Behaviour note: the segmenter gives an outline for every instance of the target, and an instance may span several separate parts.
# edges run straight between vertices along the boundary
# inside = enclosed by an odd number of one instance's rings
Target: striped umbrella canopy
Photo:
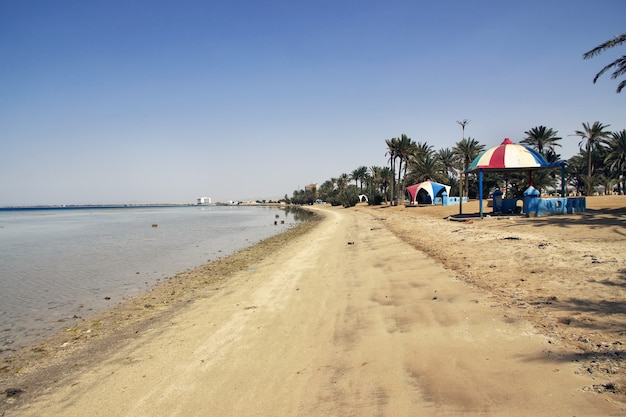
[[[501,145],[491,148],[479,154],[470,165],[465,172],[478,171],[479,189],[479,200],[480,216],[482,219],[483,213],[483,209],[482,205],[483,197],[483,171],[527,171],[529,174],[529,184],[532,185],[532,171],[540,169],[561,167],[561,182],[563,195],[565,195],[565,162],[553,164],[548,163],[542,155],[536,150],[514,143],[507,137]]]
[[[552,167],[538,151],[512,142],[509,138],[506,138],[501,145],[491,148],[479,154],[470,165],[467,170],[469,172],[479,169],[500,170],[528,170]]]

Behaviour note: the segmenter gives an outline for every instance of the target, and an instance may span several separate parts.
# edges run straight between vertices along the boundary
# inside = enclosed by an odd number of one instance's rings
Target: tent
[[[501,145],[491,148],[480,153],[473,161],[465,172],[472,172],[478,170],[479,178],[480,217],[483,216],[482,204],[483,188],[483,170],[496,171],[527,171],[529,175],[529,182],[532,186],[532,172],[535,170],[561,167],[563,195],[565,196],[565,163],[549,164],[539,152],[531,148],[521,145],[513,143],[509,138],[505,138]]]
[[[407,191],[410,192],[412,204],[418,203],[421,204],[435,204],[435,198],[440,196],[445,191],[449,196],[450,192],[450,186],[441,184],[429,180],[407,187]]]

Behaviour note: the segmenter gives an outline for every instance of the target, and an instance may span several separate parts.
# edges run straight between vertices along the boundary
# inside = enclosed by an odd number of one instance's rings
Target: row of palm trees
[[[389,166],[360,167],[352,171],[351,175],[344,174],[326,181],[317,189],[298,190],[294,192],[292,201],[298,203],[311,203],[319,198],[339,204],[352,205],[359,201],[359,194],[368,193],[370,202],[403,199],[406,182],[417,182],[428,178],[451,185],[460,196],[458,183],[464,183],[464,195],[470,196],[470,191],[476,193],[476,180],[468,173],[463,174],[465,181],[461,181],[461,176],[471,162],[485,147],[476,140],[468,138],[456,143],[452,149],[446,148],[435,151],[433,147],[425,142],[413,142],[405,133],[399,137],[386,140]],[[609,126],[596,121],[592,124],[582,123],[583,128],[572,135],[580,138],[579,146],[580,152],[567,160],[568,168],[567,185],[574,187],[576,191],[588,195],[592,194],[596,185],[603,185],[606,191],[616,185],[619,193],[624,195],[626,188],[626,130],[610,132]],[[545,126],[538,126],[527,130],[520,142],[537,150],[551,163],[563,162],[555,149],[561,146],[558,132]],[[616,80],[626,75],[626,54],[603,67],[593,79],[593,84],[605,73],[612,71],[611,78]],[[583,54],[583,59],[590,59],[607,50],[626,43],[626,32],[613,38]],[[533,179],[533,186],[557,189],[556,173],[540,171]],[[512,174],[503,179],[503,174],[494,174],[486,189],[503,181],[508,185],[515,186],[519,189],[526,186],[522,177]],[[620,80],[616,92],[620,93],[626,86],[626,80]],[[290,200],[285,194],[285,200]]]
[[[324,182],[316,190],[294,191],[292,202],[304,204],[320,199],[336,204],[350,206],[359,202],[359,195],[366,195],[371,205],[387,201],[397,204],[404,200],[406,186],[429,179],[452,186],[452,195],[459,195],[460,176],[464,172],[463,185],[465,196],[476,197],[478,192],[477,179],[474,174],[465,172],[468,166],[486,147],[477,140],[469,137],[455,143],[455,147],[436,150],[426,142],[416,142],[404,134],[385,140],[388,166],[359,166],[349,174],[345,173]],[[539,151],[549,163],[567,162],[567,185],[577,193],[591,195],[597,185],[602,185],[606,191],[616,186],[619,193],[623,193],[626,188],[626,129],[619,131],[609,131],[610,126],[597,122],[583,123],[582,128],[571,135],[579,138],[579,153],[564,162],[556,151],[562,139],[554,129],[543,126],[534,127],[524,132],[524,137],[518,142]],[[485,174],[485,191],[497,187],[508,186],[513,194],[518,196],[529,186],[525,173]],[[559,172],[539,171],[533,177],[533,187],[545,190],[557,190],[561,188]]]
[[[623,194],[626,189],[626,129],[619,131],[610,131],[609,126],[597,121],[593,123],[582,123],[582,128],[571,135],[579,138],[579,153],[565,162],[557,152],[562,139],[554,129],[543,126],[534,127],[524,132],[524,136],[519,142],[538,151],[551,164],[567,162],[567,185],[574,188],[577,193],[588,195],[593,194],[596,186],[600,185],[609,191],[616,185],[618,193]],[[472,137],[458,141],[452,149],[446,148],[436,151],[425,143],[416,143],[403,136],[386,141],[391,171],[397,165],[403,169],[402,183],[398,175],[399,193],[393,197],[401,199],[407,182],[414,183],[430,179],[457,187],[460,173],[464,171],[464,195],[476,196],[478,191],[477,180],[474,175],[465,171],[474,159],[486,148]],[[518,185],[515,191],[518,195],[529,185],[525,173],[491,174],[486,191],[492,186],[499,186],[512,180]],[[538,172],[533,179],[533,185],[537,188],[556,190],[560,188],[558,172]]]
[[[587,195],[591,195],[595,186],[602,185],[606,191],[616,186],[618,193],[624,194],[626,190],[626,129],[612,132],[608,130],[609,126],[596,121],[592,124],[582,123],[583,129],[575,131],[575,135],[580,138],[579,146],[580,150],[579,154],[575,155],[568,160],[568,171],[570,175],[572,185],[576,186],[578,190],[583,192]]]
[[[414,142],[404,134],[397,138],[386,139],[387,150],[386,154],[389,158],[390,169],[394,174],[397,165],[398,175],[397,186],[392,186],[392,201],[396,203],[403,198],[407,182],[414,183],[423,181],[427,179],[457,186],[459,175],[465,170],[476,156],[485,149],[485,145],[481,144],[474,138],[464,138],[455,144],[454,148],[445,148],[435,151],[433,147],[425,142]],[[469,195],[469,188],[468,173],[465,173],[465,195]]]

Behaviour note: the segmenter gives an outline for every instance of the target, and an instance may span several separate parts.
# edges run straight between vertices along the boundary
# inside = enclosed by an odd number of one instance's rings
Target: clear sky
[[[560,154],[566,159],[578,151],[578,138],[570,136],[586,122],[600,121],[614,130],[626,129],[626,93],[616,94],[617,82],[605,74],[595,86],[591,80],[602,67],[625,53],[619,47],[585,62],[581,54],[626,30],[626,0],[427,1],[261,0],[208,1],[110,0],[0,0],[0,205],[193,202],[202,195],[217,200],[277,199],[312,182],[320,183],[361,166],[386,165],[385,140],[405,133],[416,142],[428,142],[436,149],[451,147],[463,137],[457,120],[470,119],[464,133],[491,148],[508,136],[517,143],[531,127],[543,125],[553,128],[564,138]]]

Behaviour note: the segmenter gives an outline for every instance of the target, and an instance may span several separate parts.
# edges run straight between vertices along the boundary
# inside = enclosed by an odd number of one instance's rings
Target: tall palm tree
[[[605,163],[607,163],[610,170],[614,172],[616,178],[621,178],[621,184],[619,184],[619,194],[626,194],[626,129],[621,131],[613,132],[607,142],[608,152],[605,158]]]
[[[369,190],[371,187],[373,183],[373,178],[370,174],[367,167],[365,167],[365,171],[361,179],[361,190],[364,187]]]
[[[577,193],[581,193],[585,190],[584,179],[586,177],[585,172],[585,161],[586,159],[582,152],[569,158],[567,162],[568,166],[567,173],[567,184],[572,185],[575,187]]]
[[[427,159],[433,159],[434,152],[433,147],[425,142],[418,142],[411,144],[411,152],[408,156],[405,166],[405,177],[407,177],[407,171],[410,171],[411,182],[420,181],[424,174],[422,169],[420,166],[423,161]],[[406,179],[405,181],[405,187],[406,185]]]
[[[381,167],[377,166],[370,166],[368,170],[368,192],[373,196],[377,195],[373,191],[379,192],[383,195],[381,181]]]
[[[330,180],[327,180],[323,183],[320,186],[318,191],[319,195],[319,198],[324,201],[328,201],[333,194],[335,190],[334,178]]]
[[[410,160],[409,164],[411,168],[410,178],[411,178],[413,182],[421,182],[430,179],[436,182],[443,182],[447,180],[447,176],[444,176],[441,162],[433,151],[429,153],[420,153],[414,158]]]
[[[555,151],[554,147],[561,146],[558,142],[563,138],[557,136],[558,132],[544,126],[537,126],[525,132],[526,136],[520,143],[528,145],[536,149],[541,154],[545,156],[547,151]]]
[[[386,202],[388,198],[387,192],[389,185],[393,178],[389,167],[371,166],[370,169],[370,174],[372,182],[372,187],[373,187],[384,196]]]
[[[626,74],[626,55],[624,55],[617,59],[600,70],[593,79],[593,83],[595,84],[599,77],[603,75],[605,72],[614,68],[611,78],[615,79]],[[583,54],[583,59],[588,59],[593,57],[608,49],[618,46],[626,42],[626,32],[606,42]],[[623,79],[618,85],[616,92],[620,93],[625,86],[626,88],[626,79]]]
[[[585,148],[588,158],[587,173],[590,177],[593,176],[592,152],[602,145],[611,134],[611,132],[604,130],[611,125],[604,125],[597,121],[591,125],[588,123],[582,123],[583,127],[583,130],[576,130],[575,135],[580,137],[579,147],[582,149],[583,142],[585,144]]]
[[[356,169],[349,174],[350,181],[351,180],[353,180],[355,183],[355,187],[358,187],[359,175],[360,177],[359,171]]]
[[[453,152],[460,158],[461,165],[461,172],[464,172],[476,156],[485,149],[485,145],[481,144],[475,139],[469,137],[464,139],[461,141],[457,142],[453,148]],[[469,190],[468,175],[469,174],[465,173],[465,195],[469,195]],[[460,191],[459,195],[463,195]]]
[[[387,199],[388,193],[388,189],[389,185],[393,182],[393,175],[389,167],[384,166],[386,167],[381,167],[380,172],[380,189],[381,193],[385,196],[385,200]]]
[[[422,157],[433,156],[434,152],[434,149],[432,145],[430,145],[426,142],[418,142],[414,144],[413,151],[411,157],[418,158]]]
[[[367,174],[367,167],[365,166],[361,166],[356,169],[352,171],[350,178],[355,181],[355,186],[359,186],[359,182],[360,184],[360,189],[362,192],[363,187],[363,183],[366,178]]]
[[[362,192],[364,185],[368,185],[368,182],[370,179],[367,166],[360,166],[360,167],[356,169],[358,170],[360,175],[359,174],[360,189]]]
[[[446,180],[449,185],[452,174],[455,170],[455,168],[458,164],[458,158],[450,148],[444,148],[437,151],[435,155],[440,162],[441,168],[447,179]]]
[[[348,174],[344,173],[342,173],[336,180],[337,188],[340,192],[346,189],[349,183],[349,178]]]
[[[389,157],[390,168],[392,176],[391,189],[391,198],[392,202],[396,200],[396,188],[395,180],[396,164],[396,160],[399,155],[399,139],[397,138],[386,139],[387,149],[388,149],[386,153]]]
[[[404,195],[406,175],[408,162],[411,157],[416,149],[416,144],[406,134],[402,134],[400,138],[399,137],[398,150],[399,165],[398,168],[398,186],[402,184],[400,189],[398,193],[398,198],[401,198],[401,201],[404,201]]]
[[[416,142],[413,148],[413,151],[409,158],[408,163],[405,167],[410,167],[410,174],[409,176],[412,183],[424,181],[428,178],[441,182],[441,173],[442,169],[433,147],[426,142]]]

